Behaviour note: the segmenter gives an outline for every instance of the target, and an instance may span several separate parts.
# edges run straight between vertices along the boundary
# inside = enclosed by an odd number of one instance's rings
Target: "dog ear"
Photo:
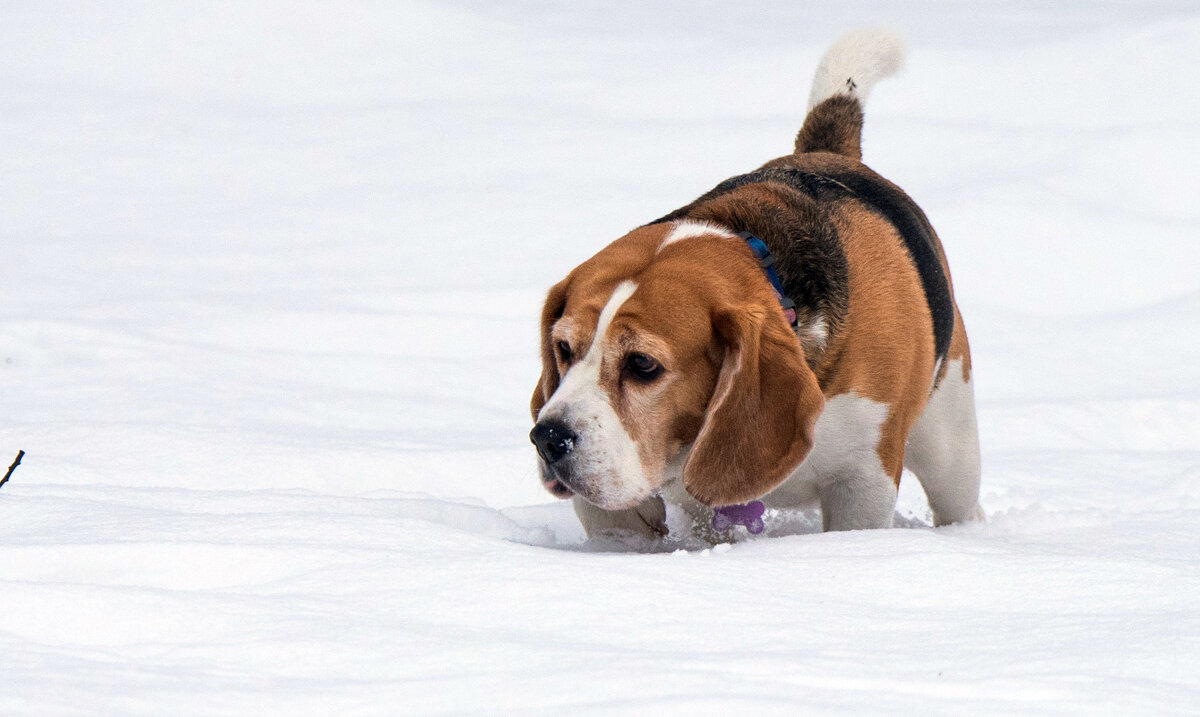
[[[542,372],[533,392],[530,404],[532,418],[536,422],[541,409],[557,388],[560,378],[550,333],[554,324],[563,314],[566,302],[568,280],[564,279],[549,290],[543,308],[540,321],[540,350],[542,365]]]
[[[683,483],[688,493],[708,506],[730,505],[757,499],[778,485],[800,464],[812,447],[814,424],[825,403],[815,376],[805,362],[796,338],[783,320],[760,309],[748,311],[743,309],[722,311],[714,317],[714,328],[725,346],[725,357],[702,425],[683,469]]]

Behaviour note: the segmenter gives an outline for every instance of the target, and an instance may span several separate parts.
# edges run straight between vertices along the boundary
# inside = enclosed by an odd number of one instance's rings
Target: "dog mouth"
[[[594,490],[592,484],[586,482],[577,486],[567,482],[570,478],[565,480],[556,476],[542,475],[542,486],[557,499],[581,498],[591,505],[604,510],[612,511],[633,508],[641,502],[641,498],[626,499],[618,502],[607,496]]]
[[[565,499],[574,495],[574,492],[564,483],[556,478],[543,479],[543,484],[546,490],[558,499]]]
[[[570,466],[548,465],[543,461],[539,461],[540,479],[545,490],[558,499],[564,499],[578,497],[592,505],[603,510],[624,510],[635,506],[650,495],[632,494],[628,490],[618,491],[612,488],[622,486],[622,481],[617,476],[607,472],[582,476]]]

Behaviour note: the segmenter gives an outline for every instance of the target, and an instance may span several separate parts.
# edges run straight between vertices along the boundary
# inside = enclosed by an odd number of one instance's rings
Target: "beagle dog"
[[[703,536],[714,509],[760,499],[769,507],[788,508],[819,503],[826,531],[891,527],[902,469],[912,470],[924,488],[936,525],[984,519],[978,503],[980,462],[968,343],[941,244],[923,211],[899,188],[861,163],[862,104],[874,83],[899,68],[904,47],[894,34],[877,30],[852,32],[831,45],[816,71],[807,114],[792,153],[722,182],[704,196],[617,239],[550,288],[540,319],[542,373],[530,402],[541,478],[553,496],[571,498],[589,536],[635,533],[654,538],[682,528]]]

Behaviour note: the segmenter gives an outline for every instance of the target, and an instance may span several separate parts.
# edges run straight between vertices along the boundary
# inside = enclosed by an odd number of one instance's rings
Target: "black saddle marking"
[[[764,182],[782,183],[817,200],[853,197],[873,208],[896,228],[919,275],[932,320],[936,357],[941,360],[947,354],[954,327],[954,309],[947,277],[941,262],[933,230],[922,210],[903,192],[884,182],[852,172],[832,172],[820,174],[797,169],[767,168],[727,179],[689,205],[651,223],[657,223],[684,218],[692,209],[705,202],[747,185]]]

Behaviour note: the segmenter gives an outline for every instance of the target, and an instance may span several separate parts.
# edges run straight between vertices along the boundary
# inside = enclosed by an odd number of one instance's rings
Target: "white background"
[[[1196,714],[1200,707],[1200,6],[1187,2],[498,3],[480,1],[362,5],[3,3],[0,22],[0,471],[21,448],[29,454],[0,493],[0,712],[7,714],[963,714]],[[819,54],[844,29],[893,26],[911,45],[906,71],[878,86],[867,105],[864,160],[920,202],[943,238],[974,350],[988,524],[930,530],[924,498],[909,476],[897,511],[917,529],[771,537],[713,551],[631,555],[584,543],[570,508],[541,491],[528,441],[528,397],[537,376],[536,319],[544,289],[608,241],[791,148]]]

